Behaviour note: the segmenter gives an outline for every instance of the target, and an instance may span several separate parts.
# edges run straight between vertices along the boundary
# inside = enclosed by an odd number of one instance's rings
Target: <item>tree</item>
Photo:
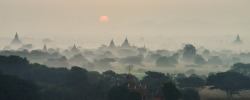
[[[165,74],[163,73],[148,71],[146,73],[145,71],[146,77],[145,75],[141,81],[141,83],[146,85],[147,87],[148,92],[149,96],[149,97],[153,96],[155,92],[159,90],[161,85],[163,84],[161,83],[164,83],[170,80],[170,77],[165,76]]]
[[[176,78],[178,79],[182,78],[186,78],[187,76],[183,73],[178,73]]]
[[[0,99],[3,100],[35,100],[39,99],[38,91],[38,87],[37,86],[33,81],[21,79],[15,76],[7,75],[3,75],[0,71]]]
[[[119,86],[115,86],[110,89],[107,95],[108,96],[108,100],[141,100],[141,95],[138,91],[128,90],[127,87],[126,87],[123,85]]]
[[[174,53],[172,57],[174,57],[177,61],[179,59],[179,55],[181,54],[177,53]]]
[[[207,63],[206,62],[204,58],[200,55],[197,54],[194,59],[194,63],[199,65],[203,65]]]
[[[173,82],[167,82],[163,84],[162,93],[163,91],[163,96],[165,100],[177,100],[181,97],[181,93]]]
[[[145,54],[147,51],[147,49],[143,47],[142,48],[138,48],[137,50],[139,53],[140,54]]]
[[[129,64],[136,65],[145,66],[142,64],[143,58],[144,60],[143,56],[139,55],[135,56],[130,56],[123,58],[120,59],[120,63],[123,64]]]
[[[183,59],[185,61],[192,62],[196,54],[196,50],[197,51],[195,47],[191,44],[186,44],[184,48]]]
[[[127,100],[125,99],[126,97],[127,92],[128,94],[128,89],[124,86],[114,86],[116,87],[112,87],[109,91],[107,95],[108,99],[109,100]]]
[[[142,98],[141,94],[137,91],[129,91],[126,96],[126,100],[142,100]]]
[[[237,72],[250,77],[250,64],[237,63],[235,64],[231,67],[230,71]]]
[[[88,90],[89,83],[87,74],[87,70],[76,66],[74,66],[74,68],[73,66],[67,76],[66,86],[74,90],[74,94],[80,98],[78,99],[83,99],[89,96],[86,93]]]
[[[208,59],[208,64],[213,65],[222,65],[223,63],[223,61],[218,57],[220,56],[213,56]]]
[[[209,55],[210,53],[210,51],[206,49],[201,53],[204,55]]]
[[[178,84],[179,82],[178,86],[182,88],[184,87],[187,88],[187,87],[192,88],[199,88],[205,86],[205,80],[202,79],[198,77],[190,77],[186,78],[181,78],[177,79]]]
[[[168,57],[164,56],[159,58],[156,60],[156,66],[159,67],[176,67],[174,66],[179,63],[178,62],[174,57]]]
[[[214,75],[209,76],[206,81],[207,81],[207,85],[213,86],[210,88],[213,89],[219,89],[225,91],[227,94],[228,100],[230,100],[230,97],[232,97],[232,93],[237,92],[243,90],[245,90],[250,89],[250,85],[249,87],[250,82],[250,78],[239,73],[235,72],[231,72],[227,71],[229,72],[224,72],[218,73]]]
[[[200,100],[199,92],[194,89],[190,88],[184,88],[186,89],[182,89],[181,92],[181,96],[182,100]]]
[[[0,71],[1,69],[4,74],[17,75],[22,78],[30,77],[29,76],[28,70],[30,66],[29,67],[29,62],[26,58],[22,58],[18,56],[0,56]]]

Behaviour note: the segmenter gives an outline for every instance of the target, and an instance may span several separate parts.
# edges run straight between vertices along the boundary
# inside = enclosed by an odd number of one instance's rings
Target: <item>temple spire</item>
[[[76,48],[76,45],[74,44],[73,48]]]
[[[239,34],[237,34],[236,40],[233,42],[236,44],[242,44],[243,43],[241,39],[240,38]]]
[[[19,40],[17,32],[16,32],[15,36],[11,43],[11,45],[13,45],[17,46],[22,44],[23,43]]]
[[[71,50],[72,53],[80,53],[80,50],[78,49],[77,48],[75,44],[74,44],[73,48]]]
[[[128,41],[127,37],[126,37],[122,45],[121,46],[125,48],[130,47],[130,43]]]
[[[113,39],[112,39],[110,43],[109,48],[115,48],[116,47],[114,42]]]
[[[18,35],[16,31],[16,33],[15,38],[18,39]]]
[[[46,44],[44,44],[43,51],[46,52],[47,52],[47,48]]]

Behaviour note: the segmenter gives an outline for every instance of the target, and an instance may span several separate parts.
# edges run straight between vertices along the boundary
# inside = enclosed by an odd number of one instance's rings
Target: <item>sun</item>
[[[102,22],[108,22],[109,20],[108,16],[101,16],[99,20]]]

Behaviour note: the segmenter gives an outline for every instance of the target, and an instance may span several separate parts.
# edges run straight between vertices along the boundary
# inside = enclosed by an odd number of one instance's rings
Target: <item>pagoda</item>
[[[76,48],[76,47],[75,43],[73,47],[71,50],[72,53],[80,53],[80,50]]]
[[[47,52],[47,48],[46,43],[43,48],[43,52]]]
[[[109,48],[115,48],[116,47],[114,42],[113,39],[112,39],[110,43]]]
[[[121,47],[126,48],[130,47],[130,43],[128,41],[127,36],[126,39],[125,38],[123,45],[122,43]]]
[[[127,76],[126,75],[126,79],[125,84],[128,89],[128,90],[132,90],[137,91],[141,94],[142,98],[142,100],[148,100],[147,91],[146,86],[146,84],[143,88],[141,84],[138,86],[134,83],[133,76],[131,73],[131,69],[129,69],[129,72]]]
[[[13,41],[12,39],[11,45],[18,46],[16,45],[21,45],[23,43],[19,40],[18,36],[17,31],[14,39]]]
[[[243,44],[242,40],[240,38],[238,34],[236,38],[236,40],[232,43],[237,44]]]

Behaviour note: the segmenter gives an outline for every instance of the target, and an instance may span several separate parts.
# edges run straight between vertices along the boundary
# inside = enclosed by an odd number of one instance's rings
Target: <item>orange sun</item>
[[[99,20],[102,22],[108,22],[109,20],[108,16],[101,16]]]

